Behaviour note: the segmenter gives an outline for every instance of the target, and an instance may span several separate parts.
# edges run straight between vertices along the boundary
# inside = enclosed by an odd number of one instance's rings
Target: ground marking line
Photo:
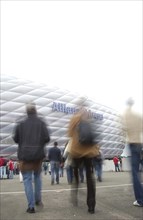
[[[121,184],[117,185],[112,185],[100,186],[96,186],[96,189],[105,188],[114,188],[119,187],[130,186],[133,184]],[[68,189],[53,189],[47,190],[49,189],[45,190],[42,190],[42,194],[44,192],[56,192],[60,193],[58,192],[69,191],[77,189],[75,188],[72,188]],[[23,194],[26,192],[22,191],[18,191],[20,192],[16,191],[14,192],[0,192],[0,195],[4,195],[15,194]],[[80,188],[79,186],[79,190],[85,190],[88,188],[84,187]]]

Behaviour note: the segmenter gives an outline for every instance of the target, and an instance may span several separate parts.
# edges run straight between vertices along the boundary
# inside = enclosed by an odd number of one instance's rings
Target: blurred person
[[[120,155],[119,159],[119,163],[120,171],[123,171],[122,161],[122,157]]]
[[[73,138],[71,140],[71,146],[69,150],[70,157],[72,158],[73,170],[74,178],[72,186],[75,189],[71,191],[71,201],[76,207],[78,204],[77,195],[78,191],[79,179],[79,169],[83,163],[84,166],[86,171],[87,189],[87,200],[88,212],[92,214],[95,212],[96,198],[95,180],[93,171],[92,166],[92,158],[98,155],[99,151],[97,147],[97,144],[92,144],[94,145],[88,144],[87,146],[83,146],[79,141],[79,136],[77,127],[80,122],[83,121],[89,121],[88,114],[85,108],[81,104],[79,111],[75,113],[71,119],[69,125],[68,134],[69,138]]]
[[[85,169],[84,165],[82,163],[81,166],[79,168],[79,172],[80,182],[83,183],[84,183],[85,179],[84,175]]]
[[[61,162],[59,170],[59,173],[60,177],[64,177],[64,162],[62,157]]]
[[[143,131],[143,116],[133,110],[134,100],[131,98],[129,98],[126,103],[127,105],[126,109],[123,114],[123,119],[125,127],[125,129],[127,137],[127,142],[128,142],[131,153],[131,168],[133,184],[134,193],[136,201],[132,202],[134,206],[143,207],[143,186],[141,183],[141,176],[139,170],[139,168],[141,160],[141,154],[143,143],[142,137]]]
[[[99,155],[93,158],[93,167],[94,167],[97,178],[98,181],[101,182],[102,182],[102,174],[103,160],[103,154],[101,150],[99,150]]]
[[[0,158],[0,179],[4,178],[3,177],[3,168],[4,160],[2,156]]]
[[[73,180],[73,168],[71,164],[69,164],[67,163],[69,162],[65,163],[65,167],[67,176],[67,180],[68,184],[72,184]]]
[[[51,185],[52,185],[56,182],[58,185],[59,183],[59,175],[60,165],[62,160],[61,151],[58,147],[58,142],[54,142],[54,146],[50,148],[48,154],[48,158],[50,162],[51,172]]]
[[[7,161],[2,155],[0,158],[0,179],[4,179],[7,178],[6,169]]]
[[[143,171],[143,146],[142,146],[140,160],[140,167],[139,169],[142,173]]]
[[[3,178],[6,179],[7,177],[7,165],[8,159],[7,159],[4,157],[3,171],[4,173],[3,174]]]
[[[23,177],[21,171],[19,171],[19,180],[21,184],[23,181]]]
[[[36,105],[33,103],[29,103],[26,107],[27,117],[22,121],[17,124],[14,130],[14,134],[13,137],[14,141],[18,144],[18,150],[19,168],[23,178],[23,181],[25,189],[25,193],[27,198],[28,204],[27,212],[30,213],[35,213],[35,206],[36,204],[37,208],[42,208],[43,206],[41,194],[42,183],[41,176],[41,170],[42,160],[44,159],[45,155],[45,144],[49,142],[50,140],[49,132],[45,123],[37,114]],[[33,175],[34,177],[34,182],[35,190],[34,192],[32,181],[33,183]]]
[[[113,161],[115,168],[115,172],[120,172],[119,163],[119,159],[116,155],[113,159]]]
[[[48,163],[48,170],[50,176],[51,174],[51,166],[49,161]]]
[[[6,166],[6,171],[7,179],[9,179],[9,175],[10,171],[9,172],[8,160]]]
[[[14,161],[14,175],[18,175],[19,174],[18,163],[17,161]]]
[[[14,163],[12,159],[11,158],[8,162],[9,175],[9,179],[13,179],[14,175]]]
[[[47,175],[48,167],[48,163],[49,162],[45,161],[44,160],[43,165],[44,174]]]
[[[71,142],[70,140],[66,143],[65,148],[63,154],[64,162],[64,166],[66,170],[67,178],[68,185],[69,184],[71,184],[73,180],[73,173],[72,160],[69,154],[69,150]]]

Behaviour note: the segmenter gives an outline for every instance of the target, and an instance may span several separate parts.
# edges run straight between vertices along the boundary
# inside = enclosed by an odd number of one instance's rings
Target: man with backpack
[[[96,197],[95,182],[94,173],[93,172],[92,159],[99,154],[99,149],[92,139],[93,137],[92,133],[91,135],[90,125],[88,124],[86,127],[86,123],[89,123],[89,121],[88,113],[85,108],[81,108],[71,119],[69,126],[68,135],[71,140],[71,145],[69,151],[70,156],[72,159],[72,164],[73,168],[74,176],[73,186],[76,190],[71,191],[72,195],[71,196],[71,200],[73,204],[73,205],[77,205],[78,202],[77,197],[78,186],[79,184],[79,170],[81,166],[84,166],[86,171],[87,191],[87,200],[88,212],[92,214],[95,212]]]
[[[42,160],[44,159],[45,155],[45,144],[49,142],[50,140],[49,133],[46,125],[44,121],[40,118],[37,115],[36,107],[34,103],[31,103],[26,106],[27,117],[23,121],[19,122],[15,128],[13,137],[14,141],[18,144],[18,151],[19,167],[22,174],[26,197],[27,197],[28,205],[27,212],[30,213],[35,213],[35,205],[38,207],[43,207],[43,205],[41,195],[41,188],[42,184],[41,177],[41,170]],[[34,177],[35,192],[34,192],[32,183]]]

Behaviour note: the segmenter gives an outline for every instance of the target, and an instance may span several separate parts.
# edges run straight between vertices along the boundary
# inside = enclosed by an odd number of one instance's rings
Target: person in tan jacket
[[[143,146],[142,133],[143,135],[143,120],[142,115],[141,115],[133,110],[134,100],[131,98],[130,97],[127,101],[127,107],[124,113],[123,114],[123,118],[126,132],[127,138],[127,142],[128,142],[131,153],[131,165],[133,184],[134,192],[136,200],[133,204],[134,206],[143,207],[143,187],[141,183],[141,175],[139,175],[139,168],[141,161],[141,153]]]
[[[85,108],[82,108],[81,110],[74,115],[71,119],[69,124],[68,135],[70,139],[70,144],[69,153],[72,159],[72,163],[74,174],[74,179],[73,183],[74,183],[72,186],[77,189],[77,190],[72,191],[71,199],[74,205],[77,205],[77,195],[79,182],[79,170],[80,166],[84,166],[86,171],[87,191],[87,200],[88,212],[92,214],[95,212],[96,199],[95,180],[94,176],[92,163],[92,159],[99,154],[99,148],[97,144],[95,144],[87,146],[83,146],[79,141],[78,132],[77,128],[78,124],[81,120],[89,120],[88,118],[88,114]]]

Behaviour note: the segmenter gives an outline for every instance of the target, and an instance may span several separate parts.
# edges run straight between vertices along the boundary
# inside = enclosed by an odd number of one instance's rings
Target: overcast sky
[[[142,102],[142,1],[1,1],[1,73],[12,75],[60,87],[69,89],[71,91],[75,91],[82,95],[90,97],[97,102],[104,104],[119,110],[123,108],[126,99],[131,96],[136,100],[136,108],[141,112]]]

